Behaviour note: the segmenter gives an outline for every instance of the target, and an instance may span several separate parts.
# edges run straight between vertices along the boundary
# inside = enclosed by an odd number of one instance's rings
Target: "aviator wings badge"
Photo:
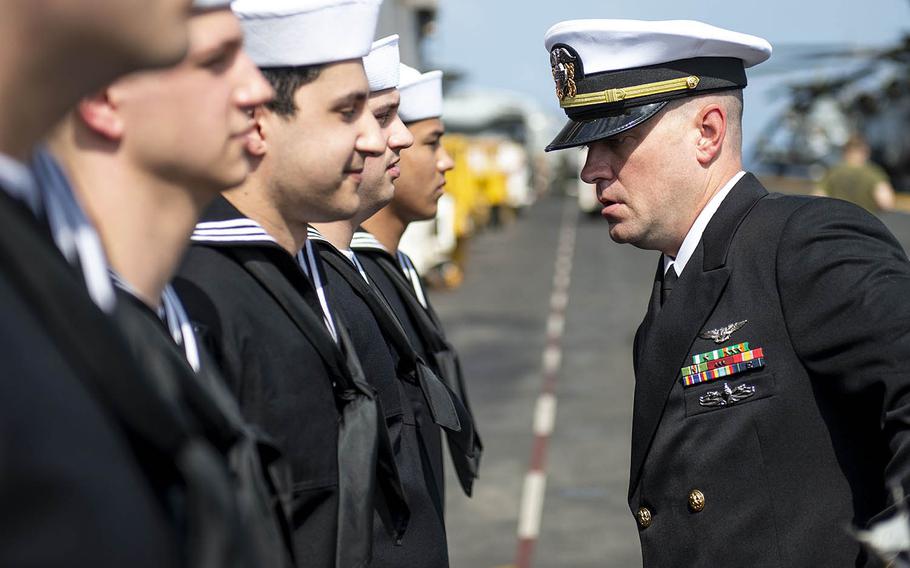
[[[550,55],[551,69],[556,85],[556,93],[559,100],[575,97],[577,93],[575,79],[575,64],[578,58],[573,55],[564,47],[557,47],[552,50]]]
[[[743,320],[741,321],[729,324],[720,328],[704,331],[699,334],[700,338],[713,341],[718,344],[725,342],[737,331],[743,327],[749,320]]]

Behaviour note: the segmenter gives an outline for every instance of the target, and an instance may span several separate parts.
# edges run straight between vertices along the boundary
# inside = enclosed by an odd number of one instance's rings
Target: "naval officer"
[[[175,284],[191,318],[197,321],[246,417],[276,440],[292,468],[292,524],[297,562],[302,566],[368,566],[372,555],[374,509],[378,510],[392,541],[401,540],[409,518],[379,401],[365,381],[342,318],[327,309],[324,272],[306,237],[307,223],[349,217],[360,203],[357,192],[365,157],[382,154],[386,147],[373,114],[364,111],[369,91],[361,58],[369,52],[379,13],[380,0],[251,0],[233,3],[244,29],[247,51],[275,89],[275,99],[253,111],[254,128],[246,142],[253,169],[243,184],[222,194],[196,226],[189,251]]]
[[[763,39],[690,21],[581,20],[558,23],[545,34],[558,100],[570,120],[547,149],[588,146],[581,179],[595,185],[612,240],[660,252],[651,298],[634,343],[635,384],[629,505],[638,523],[644,566],[837,566],[874,565],[847,530],[889,514],[891,483],[910,487],[910,332],[910,306],[902,299],[910,283],[910,262],[895,239],[878,220],[856,206],[837,200],[771,194],[741,166],[742,89],[747,85],[745,69],[769,58],[772,47]]]

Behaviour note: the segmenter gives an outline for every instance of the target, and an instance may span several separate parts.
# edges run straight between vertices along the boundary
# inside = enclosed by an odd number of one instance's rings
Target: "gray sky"
[[[893,42],[910,30],[910,0],[767,0],[748,4],[717,0],[548,0],[440,0],[437,34],[428,42],[428,57],[434,65],[464,71],[468,76],[464,86],[493,87],[526,93],[546,109],[558,114],[543,36],[548,27],[562,20],[585,18],[692,19],[735,30],[761,36],[780,48],[777,52],[779,59],[786,55],[786,46],[796,44],[846,44],[858,46],[882,46]],[[771,115],[775,105],[773,84],[784,80],[757,76],[746,90],[747,120],[745,126],[746,145]],[[819,72],[809,69],[801,76],[810,77]],[[767,66],[774,64],[773,57]]]

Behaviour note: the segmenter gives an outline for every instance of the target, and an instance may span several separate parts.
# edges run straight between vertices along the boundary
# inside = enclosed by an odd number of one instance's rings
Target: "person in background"
[[[874,213],[893,210],[895,205],[895,192],[890,183],[887,173],[880,167],[870,161],[870,147],[861,135],[855,134],[848,139],[843,149],[842,161],[828,171],[817,187],[813,194],[841,199],[855,203]]]

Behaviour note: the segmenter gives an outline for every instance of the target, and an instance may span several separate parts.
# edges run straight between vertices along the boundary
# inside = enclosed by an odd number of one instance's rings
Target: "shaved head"
[[[739,157],[742,152],[742,127],[743,105],[743,93],[741,89],[737,89],[681,99],[672,101],[661,112],[668,114],[678,114],[682,116],[689,116],[710,105],[715,104],[723,108],[726,114],[726,132],[725,145]]]

